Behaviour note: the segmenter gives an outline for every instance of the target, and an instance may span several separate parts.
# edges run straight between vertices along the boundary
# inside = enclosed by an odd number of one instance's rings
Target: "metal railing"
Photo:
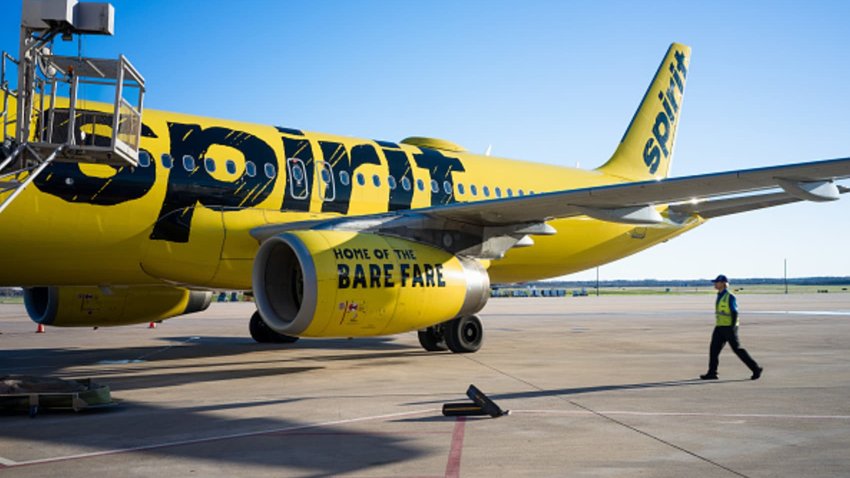
[[[10,138],[14,138],[14,134],[9,134],[8,129],[10,125],[15,123],[15,119],[10,120],[9,97],[17,99],[17,91],[10,86],[8,73],[9,68],[6,64],[11,63],[17,68],[19,62],[12,55],[3,50],[0,62],[0,94],[2,94],[2,110],[0,113],[0,118],[2,118],[2,141]],[[17,71],[12,77],[17,78]]]

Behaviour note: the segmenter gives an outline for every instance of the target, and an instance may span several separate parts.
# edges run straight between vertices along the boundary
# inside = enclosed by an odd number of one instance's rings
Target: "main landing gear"
[[[458,318],[418,331],[418,338],[423,348],[428,351],[441,351],[450,350],[455,353],[472,353],[477,351],[481,346],[483,339],[483,327],[479,319],[475,316]]]
[[[278,333],[269,327],[262,318],[258,312],[254,312],[249,323],[249,330],[252,338],[259,343],[292,343],[298,341],[300,337],[294,336],[290,336]]]

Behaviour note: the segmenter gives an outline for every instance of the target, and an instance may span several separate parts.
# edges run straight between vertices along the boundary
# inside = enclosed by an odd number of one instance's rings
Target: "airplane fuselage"
[[[620,178],[596,172],[472,154],[448,142],[421,139],[410,144],[361,139],[149,110],[145,112],[141,146],[143,163],[136,168],[54,162],[0,217],[0,286],[70,285],[123,285],[169,283],[221,289],[251,289],[251,269],[259,244],[248,232],[258,226],[349,215],[370,214],[463,202],[481,201],[623,182]],[[509,250],[503,259],[491,261],[488,270],[493,283],[531,281],[567,274],[622,258],[689,230],[702,222],[696,215],[684,224],[667,223],[650,226],[625,225],[582,217],[549,221],[557,234],[534,238],[534,246]],[[100,125],[82,126],[82,130],[97,135]]]

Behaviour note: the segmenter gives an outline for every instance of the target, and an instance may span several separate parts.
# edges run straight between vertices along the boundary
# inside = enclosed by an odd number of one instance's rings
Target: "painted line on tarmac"
[[[747,314],[772,315],[805,315],[828,316],[850,316],[850,311],[846,311],[838,310],[834,311],[824,310],[815,311],[797,310],[779,310],[775,311],[747,311]]]
[[[454,429],[452,439],[445,475],[446,478],[458,478],[460,474],[461,457],[462,453],[465,429],[466,418],[461,416],[457,418]]]
[[[599,411],[598,413],[609,415],[648,416],[683,416],[706,417],[735,418],[764,418],[768,419],[777,418],[797,419],[820,420],[850,420],[850,415],[812,415],[790,414],[727,414],[692,412],[648,412],[626,411]],[[512,409],[510,413],[525,414],[544,414],[575,415],[579,416],[588,415],[595,415],[595,413],[586,411],[552,410],[518,410]]]
[[[193,336],[174,344],[169,345],[159,348],[133,359],[107,359],[101,360],[96,363],[98,365],[117,365],[136,364],[145,363],[147,358],[152,356],[186,344],[190,342],[200,340],[199,336]]]
[[[442,411],[438,408],[420,410],[338,420],[306,425],[292,426],[249,432],[237,433],[192,439],[182,440],[108,450],[31,460],[16,462],[8,460],[12,463],[4,466],[8,468],[36,465],[98,457],[126,453],[153,450],[174,447],[200,444],[280,433],[369,421],[421,415]]]
[[[18,464],[19,463],[1,456],[0,457],[0,468],[14,466]]]

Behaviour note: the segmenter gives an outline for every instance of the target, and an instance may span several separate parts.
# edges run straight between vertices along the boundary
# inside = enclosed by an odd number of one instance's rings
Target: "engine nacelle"
[[[455,256],[436,248],[402,239],[374,234],[339,231],[296,231],[269,238],[261,246],[256,257],[253,272],[253,291],[258,310],[269,327],[282,334],[295,336],[342,337],[386,335],[420,329],[458,317],[471,315],[482,309],[490,295],[489,275],[477,260]]]
[[[182,288],[173,287],[143,286],[111,289],[105,292],[98,287],[62,286],[60,287],[38,287],[24,289],[24,301],[28,314],[34,322],[46,325],[71,327],[110,326],[135,324],[162,320],[180,315],[204,310],[209,307],[213,293],[204,291],[192,291]]]

